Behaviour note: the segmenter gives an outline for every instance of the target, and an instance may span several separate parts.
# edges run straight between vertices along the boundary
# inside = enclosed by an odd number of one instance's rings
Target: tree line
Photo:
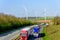
[[[27,20],[20,18],[15,17],[15,16],[3,14],[4,13],[0,13],[0,33],[3,32],[14,29],[21,28],[25,26],[34,24],[34,23],[28,20]]]
[[[60,17],[58,16],[54,17],[54,20],[53,21],[55,25],[60,25]]]

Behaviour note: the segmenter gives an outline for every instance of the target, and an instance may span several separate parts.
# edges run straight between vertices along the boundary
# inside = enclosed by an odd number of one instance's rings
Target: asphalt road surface
[[[12,31],[2,34],[0,34],[0,40],[10,40],[15,36],[18,34],[19,35],[21,29],[16,30]]]
[[[10,40],[16,37],[17,36],[19,36],[20,32],[21,29],[16,29],[18,30],[14,30],[3,34],[0,34],[0,40]],[[42,38],[34,38],[33,36],[28,39],[30,40],[42,40]],[[43,25],[40,29],[40,33],[42,33],[43,27]]]
[[[0,34],[0,40],[10,40],[18,36],[19,36],[20,32],[20,30],[23,28],[15,30],[2,34]]]

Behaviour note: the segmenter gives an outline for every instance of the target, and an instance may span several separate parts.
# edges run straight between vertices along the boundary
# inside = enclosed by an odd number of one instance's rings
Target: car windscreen
[[[28,36],[24,33],[22,33],[21,36]]]

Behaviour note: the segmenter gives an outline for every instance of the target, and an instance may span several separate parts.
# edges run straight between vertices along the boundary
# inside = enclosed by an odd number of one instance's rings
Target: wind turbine
[[[37,21],[37,11],[35,11],[35,16]]]
[[[28,20],[28,11],[26,7],[27,6],[24,6],[24,10],[26,15],[26,20]]]
[[[44,9],[45,19],[45,23],[46,21],[46,9]]]

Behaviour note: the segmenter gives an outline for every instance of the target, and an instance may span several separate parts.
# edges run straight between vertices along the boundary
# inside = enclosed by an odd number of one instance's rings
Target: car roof
[[[22,29],[23,30],[27,30],[27,32],[30,28],[31,27],[27,27]]]

